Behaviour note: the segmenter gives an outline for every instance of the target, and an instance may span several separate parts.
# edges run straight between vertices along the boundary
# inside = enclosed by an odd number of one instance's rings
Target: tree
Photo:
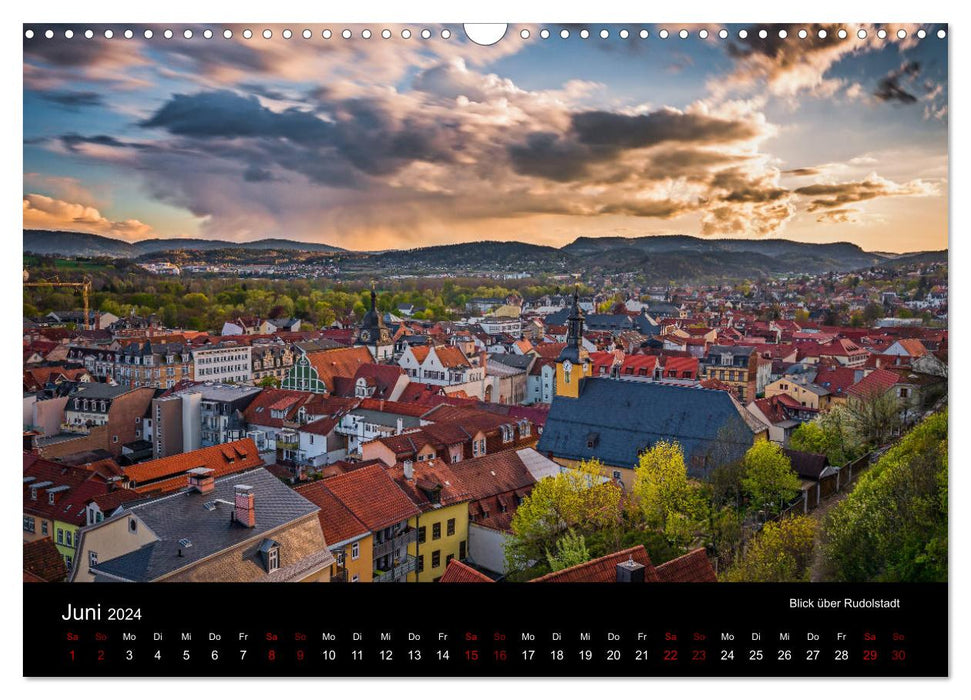
[[[270,375],[264,377],[259,381],[257,385],[262,388],[276,388],[280,386],[280,380],[273,376],[268,376]]]
[[[744,555],[721,576],[721,580],[732,582],[809,582],[815,547],[816,521],[807,515],[782,519],[778,522],[768,522],[750,544]]]
[[[873,391],[868,395],[860,397],[849,397],[845,405],[845,421],[857,444],[866,447],[875,447],[886,443],[902,423],[901,414],[902,406],[894,392],[889,391]]]
[[[517,508],[511,523],[511,536],[506,540],[505,553],[510,575],[523,572],[539,562],[546,562],[546,552],[554,549],[564,532],[571,530],[583,534],[619,528],[621,520],[621,489],[602,476],[602,464],[594,460],[582,463],[577,467],[540,480]]]
[[[638,499],[648,527],[664,530],[671,515],[683,512],[688,504],[690,488],[682,449],[677,442],[670,442],[661,440],[640,455],[639,463],[636,469],[632,494]]]
[[[546,555],[551,571],[557,571],[589,561],[591,557],[586,545],[584,536],[571,530],[557,540],[554,552],[546,551]]]
[[[742,480],[742,485],[755,508],[767,507],[769,511],[780,512],[783,504],[795,497],[800,488],[800,481],[792,469],[790,460],[782,451],[781,445],[767,440],[760,440],[749,449],[743,460],[745,474]]]

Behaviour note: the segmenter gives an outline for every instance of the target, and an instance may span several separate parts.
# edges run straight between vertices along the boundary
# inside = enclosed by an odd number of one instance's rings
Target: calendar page
[[[943,24],[27,24],[23,33],[23,627],[26,676],[564,677],[861,677],[948,676],[948,26]]]

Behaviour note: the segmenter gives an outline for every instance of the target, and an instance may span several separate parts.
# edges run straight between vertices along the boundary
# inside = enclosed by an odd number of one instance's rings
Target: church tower
[[[592,375],[592,365],[588,351],[582,346],[584,315],[579,306],[578,293],[575,289],[571,313],[568,319],[568,331],[566,345],[556,360],[555,396],[579,397],[581,380]]]
[[[382,316],[376,308],[376,294],[372,285],[371,294],[371,308],[363,318],[358,332],[357,345],[367,347],[376,362],[388,361],[392,359],[394,346],[390,332],[385,324]]]

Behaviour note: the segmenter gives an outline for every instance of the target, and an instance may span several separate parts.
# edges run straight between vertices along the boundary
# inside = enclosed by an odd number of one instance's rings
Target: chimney
[[[207,467],[196,467],[188,471],[188,485],[196,492],[202,494],[211,492],[214,488],[214,476],[215,470]]]
[[[396,435],[401,434],[403,431],[403,419],[399,417],[396,422]]]
[[[252,528],[256,526],[255,515],[255,508],[253,487],[246,485],[237,485],[235,488],[235,500],[234,517],[235,521],[246,527]]]
[[[411,480],[414,478],[413,461],[409,459],[403,462],[403,468],[404,476],[407,480]]]
[[[645,566],[635,561],[630,557],[627,561],[617,564],[616,569],[616,581],[619,583],[643,583],[645,580]]]

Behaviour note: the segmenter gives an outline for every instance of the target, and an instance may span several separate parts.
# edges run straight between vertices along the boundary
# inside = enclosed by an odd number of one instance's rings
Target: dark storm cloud
[[[139,124],[145,128],[161,128],[173,134],[198,138],[228,138],[251,137],[278,139],[284,138],[304,143],[325,143],[331,138],[333,126],[312,114],[292,109],[281,112],[274,112],[262,106],[255,97],[243,97],[231,91],[215,91],[189,95],[177,94],[150,118]]]
[[[581,179],[587,174],[589,165],[592,159],[592,154],[590,149],[570,139],[562,138],[557,134],[546,132],[535,132],[526,137],[526,143],[510,145],[508,152],[514,169],[520,174],[539,177],[560,182],[568,182]]]
[[[91,107],[100,106],[104,104],[102,96],[98,93],[89,91],[66,91],[42,92],[38,93],[41,99],[50,102],[70,111],[76,111],[83,107]]]
[[[919,62],[909,61],[903,64],[900,69],[892,72],[879,80],[873,95],[878,99],[885,102],[897,102],[901,104],[912,104],[918,101],[917,96],[903,88],[902,82],[913,80],[920,72],[921,68]]]
[[[822,172],[819,168],[811,167],[803,167],[799,168],[796,168],[783,171],[783,174],[799,177],[814,176],[818,175]]]
[[[741,141],[757,137],[763,133],[758,125],[750,121],[732,120],[664,108],[648,114],[628,115],[603,111],[590,111],[574,114],[572,118],[573,129],[579,141],[585,144],[625,149],[649,147],[666,141],[708,143],[715,144]]]

